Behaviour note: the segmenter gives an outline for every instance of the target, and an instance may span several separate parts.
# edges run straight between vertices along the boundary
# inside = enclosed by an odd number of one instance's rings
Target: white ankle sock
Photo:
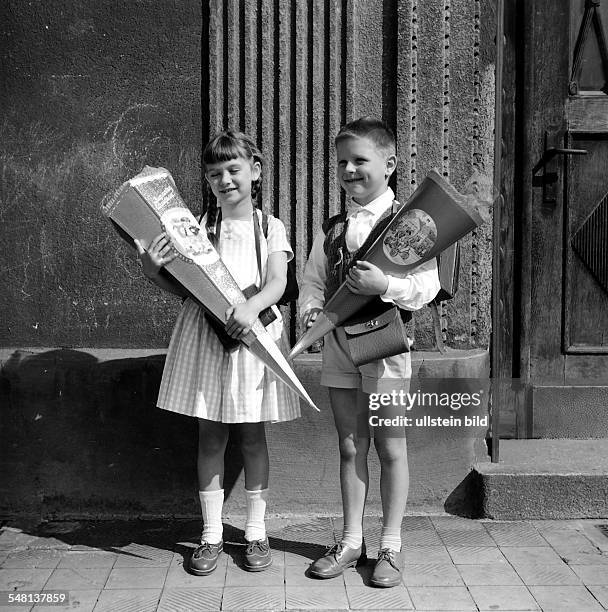
[[[351,548],[359,548],[362,544],[363,536],[362,525],[352,526],[344,524],[342,538],[341,543],[350,547]]]
[[[203,530],[201,538],[201,542],[207,542],[211,544],[218,544],[222,539],[223,532],[222,517],[222,510],[224,498],[224,489],[210,491],[199,491],[199,497],[201,506],[203,521]]]
[[[383,526],[381,533],[380,545],[380,549],[388,548],[396,552],[400,552],[402,543],[401,540],[400,528],[390,528]]]
[[[245,490],[247,506],[247,518],[245,526],[245,540],[249,542],[257,540],[264,540],[266,536],[266,531],[264,518],[266,509],[266,501],[268,489],[251,491]]]

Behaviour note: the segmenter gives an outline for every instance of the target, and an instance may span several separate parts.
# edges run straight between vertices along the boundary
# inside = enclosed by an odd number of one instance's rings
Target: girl
[[[192,299],[187,298],[178,317],[170,343],[159,394],[158,407],[196,417],[198,421],[199,437],[197,468],[200,500],[204,525],[200,543],[189,561],[189,570],[196,575],[207,575],[215,569],[222,550],[222,522],[224,459],[230,424],[236,424],[243,458],[247,504],[245,569],[256,572],[265,569],[272,563],[264,521],[269,473],[268,453],[264,425],[265,421],[286,421],[299,417],[299,399],[252,354],[242,345],[233,350],[226,350],[199,307]],[[244,133],[226,131],[215,136],[202,152],[205,176],[214,197],[203,220],[211,238],[216,237],[216,246],[222,259],[242,290],[254,284],[261,290],[245,302],[229,308],[226,313],[226,330],[233,339],[247,333],[261,311],[277,302],[285,290],[287,263],[293,256],[282,221],[269,215],[267,239],[259,239],[257,252],[254,223],[261,223],[261,212],[254,207],[254,199],[261,185],[262,157],[254,142]],[[179,290],[163,276],[159,276],[160,269],[176,256],[166,236],[162,234],[153,240],[147,251],[138,246],[144,273],[161,287],[179,294]],[[283,328],[280,312],[273,306],[277,319],[266,328],[276,341],[281,341]]]

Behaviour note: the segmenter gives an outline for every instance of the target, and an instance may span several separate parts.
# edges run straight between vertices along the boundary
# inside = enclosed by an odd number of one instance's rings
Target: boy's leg
[[[249,571],[260,571],[272,565],[272,558],[266,534],[265,517],[269,475],[269,461],[264,422],[260,423],[243,423],[238,425],[241,450],[243,458],[245,479],[245,491],[247,506],[247,517],[245,527],[245,539],[248,544],[245,554],[244,568]]]
[[[362,542],[362,522],[369,481],[367,459],[370,444],[368,418],[368,397],[358,389],[329,388],[330,401],[339,440],[340,462],[340,476],[344,521],[344,530],[340,544],[333,548],[325,555],[312,564],[310,572],[314,577],[329,578],[340,575],[346,568],[355,564],[364,553]]]
[[[197,465],[199,489],[199,495],[203,520],[203,531],[201,537],[201,544],[194,552],[189,563],[189,571],[197,575],[207,575],[216,569],[218,557],[222,550],[222,510],[224,498],[223,484],[224,470],[224,454],[228,438],[228,428],[226,424],[203,419],[199,419],[199,436]]]
[[[374,444],[378,453],[381,469],[380,489],[383,513],[383,523],[379,549],[379,555],[371,579],[371,584],[378,587],[390,587],[398,585],[401,580],[402,566],[398,554],[401,550],[401,524],[406,507],[409,485],[409,472],[407,458],[407,448],[404,428],[398,427],[389,427],[389,431],[375,430]]]

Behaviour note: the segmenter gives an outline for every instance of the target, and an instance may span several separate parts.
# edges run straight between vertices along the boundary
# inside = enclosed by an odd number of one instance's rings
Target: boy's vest
[[[340,213],[329,218],[323,223],[322,228],[325,235],[324,250],[327,260],[327,276],[325,286],[325,303],[329,300],[337,290],[344,280],[354,261],[361,259],[369,248],[387,226],[401,206],[396,200],[392,207],[386,210],[380,217],[372,229],[368,237],[363,244],[357,251],[350,253],[346,245],[345,237],[347,226],[346,213]],[[356,314],[357,319],[368,312],[371,314],[385,311],[393,307],[392,303],[382,301],[378,295],[366,306]],[[410,311],[399,309],[402,320],[406,322],[413,318]]]

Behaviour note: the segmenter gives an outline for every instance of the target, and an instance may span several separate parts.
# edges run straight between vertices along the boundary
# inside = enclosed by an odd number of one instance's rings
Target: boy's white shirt
[[[386,292],[380,296],[383,301],[392,302],[402,309],[413,311],[421,308],[435,297],[440,288],[436,259],[432,259],[421,265],[405,278],[397,278],[387,274],[388,287]],[[325,285],[327,277],[327,260],[324,249],[325,234],[321,230],[315,237],[305,269],[298,302],[301,317],[312,308],[323,308]],[[390,187],[385,192],[366,206],[361,206],[349,198],[347,205],[347,228],[345,239],[348,250],[352,253],[362,246],[380,216],[393,205],[394,193]]]

